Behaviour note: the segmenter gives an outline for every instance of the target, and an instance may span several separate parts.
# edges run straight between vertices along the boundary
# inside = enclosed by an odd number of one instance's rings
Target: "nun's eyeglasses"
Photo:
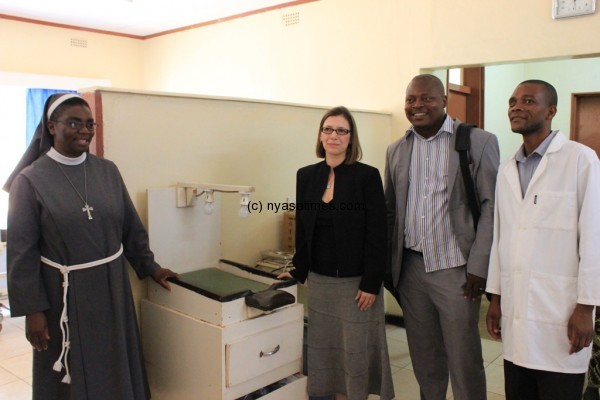
[[[87,130],[91,132],[95,131],[97,125],[98,124],[92,121],[88,122],[84,122],[77,120],[73,119],[69,119],[69,120],[62,121],[58,120],[54,120],[54,122],[61,123],[65,124],[66,125],[70,128],[77,131],[81,130],[82,127],[85,126]]]

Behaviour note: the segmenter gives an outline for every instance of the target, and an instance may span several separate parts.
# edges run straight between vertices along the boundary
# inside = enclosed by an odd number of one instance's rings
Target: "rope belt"
[[[71,266],[62,265],[42,256],[41,261],[46,264],[59,270],[63,276],[63,307],[60,320],[60,326],[62,333],[62,347],[60,356],[54,364],[53,370],[59,372],[65,367],[66,374],[61,382],[69,384],[71,382],[70,371],[67,359],[70,348],[70,334],[67,313],[67,298],[69,283],[69,273],[72,271],[85,269],[94,267],[111,262],[119,257],[123,252],[123,247],[121,243],[120,249],[114,254],[106,258],[86,263],[73,265]]]

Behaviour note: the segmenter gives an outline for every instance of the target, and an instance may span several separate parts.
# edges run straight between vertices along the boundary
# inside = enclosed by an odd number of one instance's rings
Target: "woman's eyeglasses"
[[[342,135],[347,135],[351,132],[349,129],[341,128],[323,127],[321,131],[326,134],[332,134],[334,131],[338,134],[336,135],[344,136]]]

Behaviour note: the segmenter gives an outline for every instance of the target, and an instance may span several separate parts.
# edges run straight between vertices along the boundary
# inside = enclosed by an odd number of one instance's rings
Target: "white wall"
[[[497,135],[499,141],[501,161],[513,155],[522,142],[521,136],[512,132],[508,118],[508,100],[512,94],[516,85],[526,79],[524,65],[522,64],[512,64],[508,65],[492,66],[485,68],[484,118],[484,123],[485,129]]]
[[[0,17],[0,72],[18,73],[88,78],[106,80],[119,87],[142,88],[143,76],[142,53],[144,42],[140,40],[73,29],[55,27],[4,19]],[[71,39],[87,41],[87,47],[71,46]]]
[[[326,109],[322,107],[228,99],[206,98],[195,96],[182,96],[145,92],[131,92],[101,89],[102,101],[105,157],[115,162],[119,168],[138,211],[145,221],[146,207],[146,188],[169,186],[178,182],[235,184],[253,186],[257,189],[252,196],[252,201],[271,202],[284,202],[295,195],[295,176],[298,168],[321,160],[314,156],[319,122]],[[258,259],[260,250],[281,248],[283,215],[267,211],[242,219],[238,217],[239,199],[237,195],[223,196],[223,220],[222,257],[252,265]],[[385,151],[391,136],[391,117],[387,114],[359,111],[354,111],[364,155],[363,161],[380,169],[383,175]]]
[[[586,16],[557,20],[552,20],[552,0],[525,1],[521,0],[488,1],[474,0],[437,1],[431,0],[417,3],[429,3],[431,7],[423,6],[423,13],[413,15],[414,22],[406,28],[410,29],[421,26],[422,39],[426,46],[419,55],[419,63],[422,68],[431,68],[491,64],[598,54],[600,50],[600,42],[594,39],[600,35],[600,12]]]
[[[404,3],[393,0],[378,0],[374,3],[362,0],[324,0],[251,16],[148,40],[144,47],[145,87],[151,90],[169,91],[240,97],[332,106],[342,104],[348,107],[393,112],[403,104],[404,79],[401,74],[407,67],[414,64],[400,43],[407,43],[407,37],[397,35],[400,26],[408,16],[404,10]],[[298,11],[300,24],[284,27],[282,15]]]
[[[115,87],[252,98],[308,104],[344,105],[392,113],[393,137],[400,137],[408,124],[402,110],[404,91],[409,80],[420,71],[456,66],[497,65],[536,59],[545,59],[600,54],[600,42],[592,39],[600,35],[600,11],[593,15],[560,20],[551,19],[551,1],[506,0],[502,2],[472,0],[407,2],[402,0],[321,0],[144,40],[52,27],[1,19],[0,28],[0,54],[11,56],[0,56],[0,71],[23,72],[108,79]],[[298,11],[300,24],[284,27],[282,15]],[[71,37],[87,39],[90,47],[82,50],[68,45]]]
[[[408,124],[402,109],[405,88],[410,79],[419,72],[455,66],[496,65],[517,61],[600,54],[600,42],[592,39],[600,35],[600,14],[561,20],[551,19],[551,1],[536,1],[508,0],[501,2],[474,0],[408,2],[400,0],[323,0],[148,40],[144,48],[145,85],[148,89],[246,97],[315,104],[344,104],[354,107],[392,112],[393,137],[401,136]],[[281,15],[289,12],[299,12],[300,24],[283,27]]]

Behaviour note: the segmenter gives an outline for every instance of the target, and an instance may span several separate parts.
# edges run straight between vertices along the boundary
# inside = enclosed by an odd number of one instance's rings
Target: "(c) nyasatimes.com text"
[[[343,211],[362,211],[366,209],[364,203],[358,202],[351,203],[347,202],[334,203],[334,202],[327,203],[321,202],[305,202],[297,203],[275,202],[266,202],[266,211],[270,211],[274,213],[292,211],[318,211],[322,210],[325,211],[329,210],[336,211],[334,210]],[[261,213],[263,210],[263,201],[250,201],[248,205],[248,209],[250,213],[254,212]]]

